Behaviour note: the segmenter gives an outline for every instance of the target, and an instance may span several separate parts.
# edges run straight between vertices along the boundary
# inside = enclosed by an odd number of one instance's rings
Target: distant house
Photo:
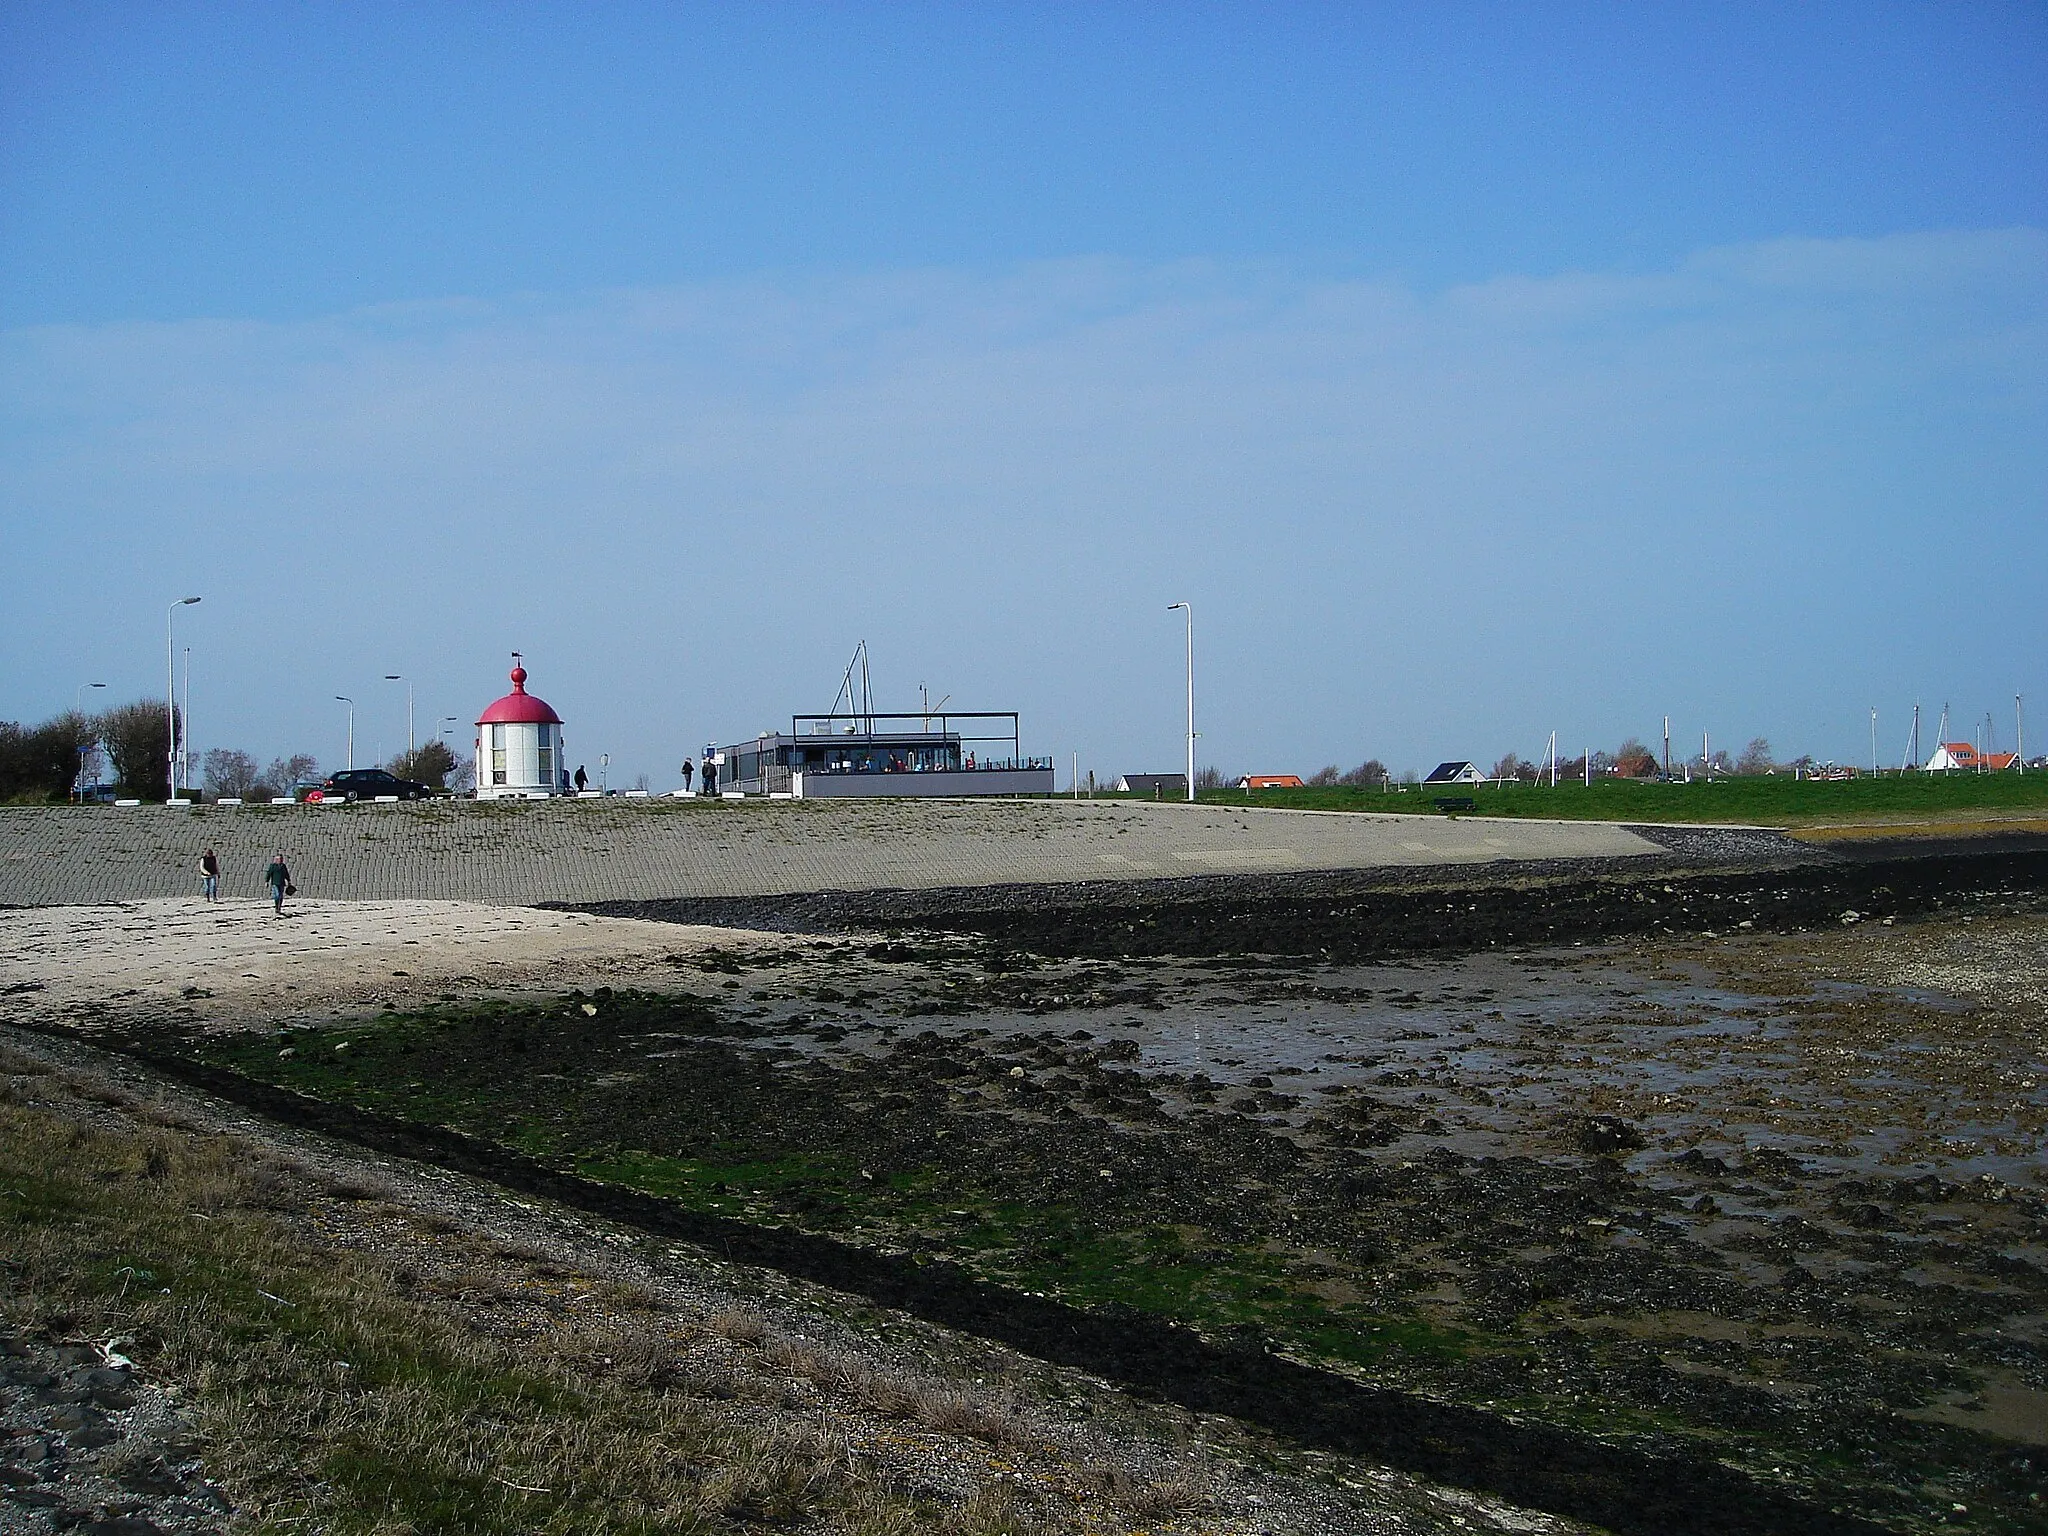
[[[1421,781],[1426,785],[1455,784],[1478,784],[1486,782],[1484,775],[1475,763],[1468,761],[1450,761],[1441,763]]]
[[[1185,773],[1167,773],[1123,775],[1113,785],[1114,792],[1184,797],[1187,790],[1187,782]]]
[[[2002,771],[2013,767],[2017,761],[2017,753],[1980,753],[1970,743],[1952,742],[1942,744],[1925,766],[1927,771]]]
[[[1254,790],[1276,788],[1303,788],[1303,781],[1298,775],[1288,774],[1276,775],[1247,775],[1240,778],[1234,787],[1245,790]]]

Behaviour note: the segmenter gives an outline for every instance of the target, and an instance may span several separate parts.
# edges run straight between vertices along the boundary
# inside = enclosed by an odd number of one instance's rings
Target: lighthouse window
[[[554,784],[554,752],[549,740],[548,734],[544,728],[541,737],[541,744],[538,749],[538,778],[540,783],[550,785]]]
[[[505,739],[505,727],[501,724],[493,724],[490,728],[492,784],[503,784],[507,783]]]

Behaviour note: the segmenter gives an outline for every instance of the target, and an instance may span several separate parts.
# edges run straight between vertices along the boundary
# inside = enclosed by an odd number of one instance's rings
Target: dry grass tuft
[[[771,1329],[759,1315],[749,1312],[733,1310],[718,1313],[709,1318],[707,1325],[711,1331],[735,1343],[758,1346],[770,1337]]]
[[[1135,1476],[1120,1465],[1099,1465],[1088,1468],[1083,1480],[1090,1490],[1134,1520],[1153,1521],[1205,1514],[1214,1504],[1207,1480],[1186,1470],[1162,1477]]]

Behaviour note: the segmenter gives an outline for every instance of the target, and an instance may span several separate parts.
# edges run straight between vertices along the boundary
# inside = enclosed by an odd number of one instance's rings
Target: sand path
[[[101,905],[0,910],[0,1019],[68,1018],[81,1023],[110,1010],[129,1015],[166,1004],[227,1025],[347,1007],[398,1005],[446,993],[674,983],[679,968],[666,957],[695,955],[711,947],[773,948],[795,942],[777,935],[450,901],[288,902],[282,919],[264,902],[167,898]]]

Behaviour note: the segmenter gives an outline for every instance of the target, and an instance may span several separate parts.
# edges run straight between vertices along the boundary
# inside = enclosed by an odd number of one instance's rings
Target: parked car
[[[435,791],[426,784],[399,778],[382,769],[343,770],[322,780],[317,793],[321,799],[338,798],[350,801],[370,800],[380,796],[394,796],[402,800],[417,800],[429,797]],[[315,793],[309,792],[306,798],[313,799]]]

